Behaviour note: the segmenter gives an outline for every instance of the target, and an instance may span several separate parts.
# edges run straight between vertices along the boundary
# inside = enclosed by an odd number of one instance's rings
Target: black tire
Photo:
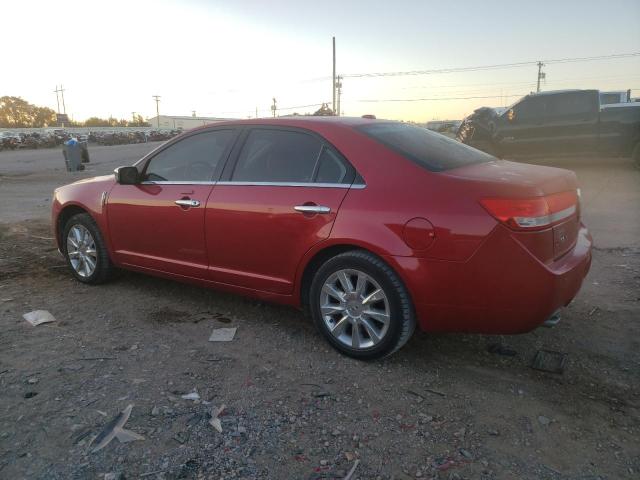
[[[111,278],[115,269],[111,261],[102,235],[99,228],[92,217],[87,213],[73,215],[67,222],[64,227],[61,245],[68,265],[74,277],[79,281],[86,284],[95,285],[103,283]],[[96,256],[96,265],[94,270],[89,276],[81,276],[74,268],[67,250],[67,239],[70,231],[75,225],[79,225],[87,229],[93,238],[95,244]]]
[[[381,358],[392,354],[405,345],[415,330],[416,322],[414,310],[408,293],[400,278],[387,264],[378,257],[366,251],[360,250],[353,250],[338,255],[326,261],[316,272],[310,289],[309,304],[313,320],[319,330],[331,345],[342,353],[350,357],[363,360],[369,360]],[[384,292],[388,300],[390,315],[389,325],[386,333],[378,343],[366,349],[355,349],[346,345],[333,336],[323,318],[320,307],[321,292],[324,285],[331,275],[343,269],[353,269],[364,273],[376,281]]]

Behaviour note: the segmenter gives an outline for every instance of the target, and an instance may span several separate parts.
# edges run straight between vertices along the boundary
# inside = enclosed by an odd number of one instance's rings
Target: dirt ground
[[[416,334],[404,349],[384,361],[365,363],[345,358],[328,347],[306,317],[299,311],[128,272],[107,285],[92,287],[75,282],[52,243],[48,216],[52,188],[80,177],[101,174],[135,160],[155,144],[92,148],[91,170],[75,175],[65,173],[59,150],[0,152],[0,478],[93,479],[261,478],[268,479],[343,479],[358,462],[352,479],[636,479],[640,477],[640,191],[640,172],[621,160],[562,161],[563,167],[575,169],[582,184],[584,216],[596,243],[592,269],[577,299],[566,309],[560,325],[514,337]],[[129,443],[114,441],[95,454],[91,441],[115,415],[130,404],[135,405],[125,427],[146,439]],[[564,352],[568,358],[563,374],[543,373],[530,367],[533,356],[542,349]],[[32,328],[21,316],[37,308],[50,311],[58,321]],[[207,341],[215,327],[238,327],[235,339],[227,344]],[[223,406],[220,434],[209,423],[212,408]],[[180,397],[197,390],[201,400],[187,400]],[[494,343],[503,346],[502,354],[488,351]]]

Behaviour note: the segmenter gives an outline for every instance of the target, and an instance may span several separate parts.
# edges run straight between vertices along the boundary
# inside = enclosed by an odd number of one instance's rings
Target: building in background
[[[152,128],[175,130],[181,129],[186,130],[217,122],[226,120],[230,120],[227,118],[205,117],[189,116],[182,116],[160,115],[159,117],[155,116],[147,119],[147,121]]]

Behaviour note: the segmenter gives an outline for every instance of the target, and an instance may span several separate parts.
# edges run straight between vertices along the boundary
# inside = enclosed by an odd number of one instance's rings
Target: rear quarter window
[[[440,134],[428,130],[423,128],[401,123],[373,123],[357,128],[362,132],[384,145],[399,153],[405,157],[430,171],[438,172],[473,164],[495,160],[495,157]]]

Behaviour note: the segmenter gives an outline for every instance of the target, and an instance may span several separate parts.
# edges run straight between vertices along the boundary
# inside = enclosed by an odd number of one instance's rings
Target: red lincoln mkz
[[[408,124],[370,119],[296,117],[224,122],[187,132],[154,150],[133,166],[119,167],[113,175],[84,180],[56,189],[52,214],[56,240],[78,281],[95,284],[106,281],[116,266],[309,309],[319,330],[336,349],[355,358],[375,358],[390,354],[405,344],[417,325],[426,332],[521,333],[556,319],[558,310],[573,300],[590,266],[592,241],[580,218],[580,197],[575,175],[568,170],[503,161],[438,134]]]

